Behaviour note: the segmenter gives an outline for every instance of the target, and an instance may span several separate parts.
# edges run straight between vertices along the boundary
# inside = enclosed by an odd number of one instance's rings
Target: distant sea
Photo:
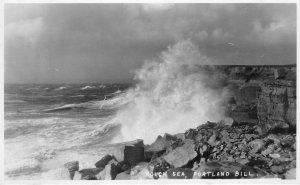
[[[5,173],[6,179],[57,179],[54,175],[54,171],[69,160],[75,158],[83,158],[87,159],[94,154],[95,147],[99,145],[109,143],[112,138],[118,134],[119,125],[110,122],[111,119],[122,104],[121,100],[116,98],[130,87],[130,84],[25,84],[5,84],[4,105],[4,116],[5,122],[4,127],[5,157]]]

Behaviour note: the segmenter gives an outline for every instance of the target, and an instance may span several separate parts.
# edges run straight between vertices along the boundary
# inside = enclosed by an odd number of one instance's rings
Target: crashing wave
[[[224,110],[221,104],[226,93],[222,87],[213,89],[208,86],[215,81],[214,76],[208,76],[200,66],[210,65],[213,61],[200,53],[196,45],[189,40],[177,43],[173,46],[169,47],[167,51],[163,52],[160,57],[156,60],[146,62],[142,68],[136,72],[135,78],[138,82],[135,88],[129,90],[123,95],[127,100],[126,106],[118,112],[114,121],[122,124],[122,134],[115,138],[115,142],[132,140],[138,138],[144,139],[145,143],[153,142],[156,136],[166,133],[174,134],[186,129],[195,127],[202,123],[204,123],[208,120],[213,121],[221,120]]]

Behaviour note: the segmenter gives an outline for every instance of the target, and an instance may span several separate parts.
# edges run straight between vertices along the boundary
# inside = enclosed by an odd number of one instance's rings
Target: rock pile
[[[146,179],[154,179],[173,178],[177,179],[194,178],[275,178],[289,179],[295,178],[296,158],[296,140],[295,135],[284,133],[277,135],[270,133],[262,134],[260,126],[253,124],[241,124],[235,123],[231,118],[218,123],[208,122],[193,129],[189,129],[183,134],[172,135],[166,134],[157,138],[155,142],[150,145],[144,145],[140,140],[131,143],[127,146],[123,147],[123,159],[121,160],[112,155],[108,154],[104,156],[97,162],[93,168],[83,169],[79,170],[78,161],[69,162],[64,165],[70,174],[71,179],[82,180],[105,180]]]

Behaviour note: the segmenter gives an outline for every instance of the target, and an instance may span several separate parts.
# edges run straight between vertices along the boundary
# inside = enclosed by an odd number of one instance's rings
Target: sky
[[[150,60],[156,57],[169,46],[182,40],[189,39],[198,47],[200,52],[220,64],[243,64],[247,65],[268,64],[296,64],[296,4],[5,4],[4,11],[4,79],[5,83],[89,83],[93,82],[110,83],[132,82],[134,71],[140,68],[146,60]]]

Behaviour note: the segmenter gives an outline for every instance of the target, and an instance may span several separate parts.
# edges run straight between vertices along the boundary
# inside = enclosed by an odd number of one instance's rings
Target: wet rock
[[[80,170],[79,169],[79,162],[77,161],[72,161],[67,163],[66,164],[65,162],[64,167],[68,169],[70,175],[70,179],[73,179],[75,172],[76,171]]]
[[[131,168],[131,164],[125,161],[122,161],[118,163],[119,167],[120,167],[120,171],[125,172],[129,172]]]
[[[212,146],[215,146],[216,144],[216,139],[217,135],[215,133],[209,138],[210,139],[206,142]]]
[[[117,174],[121,172],[121,168],[117,161],[113,159],[114,160],[109,161],[107,165],[105,166],[104,170],[103,170],[97,175],[97,179],[106,180],[114,180],[116,178]]]
[[[111,155],[106,155],[99,160],[99,161],[95,163],[96,168],[105,168],[105,167],[108,163],[110,161],[115,158]]]
[[[195,145],[193,141],[188,139],[187,138],[184,142],[184,145],[181,146],[176,148],[165,156],[163,157],[166,162],[175,167],[175,168],[184,166],[185,165],[190,161],[194,159],[197,155],[196,151],[195,150]]]
[[[273,142],[277,147],[280,143],[281,142],[279,137],[273,134],[271,134],[267,136],[266,139],[266,140],[270,140],[273,141]]]
[[[273,145],[269,145],[267,148],[267,149],[264,150],[260,153],[265,156],[266,156],[274,152],[275,148],[275,145],[271,144]]]
[[[97,176],[103,169],[104,168],[87,168],[89,169],[84,169],[79,171],[79,172],[81,175],[81,179],[84,180],[96,180],[98,179]]]
[[[293,169],[290,169],[287,171],[286,172],[284,175],[284,179],[296,179],[296,168],[291,168]]]
[[[272,158],[276,158],[274,159],[280,158],[280,154],[276,153],[274,154],[270,154],[268,155]]]
[[[257,126],[254,131],[254,134],[256,134],[260,136],[263,135],[263,131],[261,127],[259,126]]]
[[[284,171],[284,166],[282,165],[278,165],[280,166],[271,166],[270,170],[274,173],[278,174],[282,174]]]
[[[251,141],[249,144],[252,149],[250,152],[252,154],[254,154],[258,152],[263,148],[264,144],[263,140],[259,139],[258,139]]]
[[[125,146],[124,153],[124,161],[128,162],[133,166],[138,163],[144,161],[144,148],[142,145],[141,147],[137,146]]]
[[[293,144],[296,144],[294,137],[290,135],[288,135],[284,137],[280,140],[280,144],[285,147],[292,147]]]
[[[249,163],[250,162],[248,158],[241,158],[235,161],[241,164],[241,165],[245,165]]]
[[[194,140],[196,135],[198,134],[197,130],[195,129],[191,129],[187,130],[184,134],[185,134],[185,138],[188,139]]]

